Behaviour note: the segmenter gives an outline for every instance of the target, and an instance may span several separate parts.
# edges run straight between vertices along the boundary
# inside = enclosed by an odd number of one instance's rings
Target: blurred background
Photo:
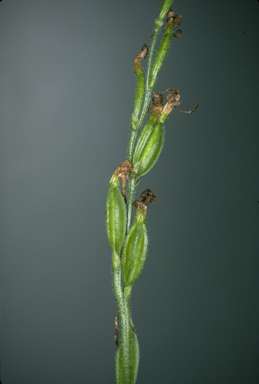
[[[116,307],[111,278],[111,253],[105,233],[104,210],[109,179],[117,166],[125,159],[136,81],[133,69],[134,59],[143,43],[149,44],[155,19],[163,2],[159,0],[104,1],[80,0],[2,0],[0,7],[1,213],[1,378],[3,384],[85,384],[114,383],[114,364],[115,348],[113,336]],[[140,344],[140,363],[138,383],[211,384],[253,384],[259,382],[259,309],[258,304],[259,274],[259,135],[258,124],[259,4],[257,0],[237,1],[175,0],[172,9],[183,14],[181,39],[173,39],[172,47],[159,75],[156,90],[172,87],[181,90],[181,109],[191,109],[199,102],[199,108],[191,116],[174,110],[167,121],[165,146],[157,164],[140,182],[136,197],[146,188],[150,188],[158,198],[148,209],[149,251],[144,271],[134,287],[131,302],[133,319]]]

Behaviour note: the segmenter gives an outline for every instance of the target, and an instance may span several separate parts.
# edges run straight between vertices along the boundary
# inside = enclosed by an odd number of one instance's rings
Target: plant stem
[[[144,122],[150,104],[152,92],[153,92],[155,84],[151,87],[150,84],[150,76],[152,65],[152,59],[156,42],[161,28],[164,22],[160,19],[155,20],[155,25],[152,37],[151,42],[148,58],[147,69],[145,80],[145,93],[143,105],[141,113],[136,129],[134,129],[132,124],[130,134],[128,145],[127,158],[131,163],[132,161],[136,140],[141,127]],[[127,233],[129,230],[131,225],[132,209],[133,202],[136,188],[137,184],[135,179],[131,179],[128,184],[127,195]]]
[[[131,384],[131,325],[130,318],[131,320],[129,305],[129,299],[132,287],[127,287],[124,293],[122,289],[121,276],[121,265],[120,258],[113,250],[112,255],[112,261],[113,281],[114,291],[117,302],[119,309],[121,329],[121,339],[122,359],[123,379],[123,383],[119,384]]]
[[[135,179],[136,178],[132,179],[128,182],[127,197],[127,224],[126,231],[128,234],[131,225],[131,221],[132,211],[133,202],[135,194],[135,192],[137,184]]]
[[[132,115],[132,119],[131,128],[127,151],[127,160],[132,163],[135,146],[137,137],[147,115],[148,109],[150,105],[152,93],[156,83],[156,74],[152,73],[152,60],[157,39],[163,23],[163,19],[169,10],[173,0],[164,0],[158,19],[156,19],[150,46],[145,81],[144,85],[143,72],[139,72],[140,69],[135,69],[138,76],[138,81],[134,111]],[[130,305],[130,297],[132,289],[132,285],[126,287],[123,292],[122,283],[121,260],[119,255],[113,250],[112,255],[112,261],[113,281],[114,291],[119,310],[121,329],[121,338],[120,342],[121,354],[121,360],[118,357],[118,365],[121,361],[122,378],[117,380],[122,381],[117,384],[130,384],[136,380],[132,371],[132,356],[134,355],[131,344],[132,340],[132,330],[135,328],[131,322]],[[131,173],[127,191],[127,214],[126,235],[129,231],[131,226],[132,214],[132,208],[137,185],[140,178]],[[142,109],[139,118],[138,117],[141,107]]]
[[[158,19],[155,21],[155,27],[153,33],[149,52],[147,68],[146,76],[145,81],[145,94],[144,101],[140,117],[136,129],[131,129],[128,145],[127,158],[130,161],[132,161],[135,144],[136,139],[140,129],[145,119],[150,103],[152,94],[154,87],[150,87],[150,76],[152,64],[152,59],[156,42],[161,28],[163,23],[163,22]]]

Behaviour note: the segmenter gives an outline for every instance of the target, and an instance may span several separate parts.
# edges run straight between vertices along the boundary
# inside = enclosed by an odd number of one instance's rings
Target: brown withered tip
[[[157,107],[163,106],[164,100],[164,99],[163,95],[159,92],[158,93],[154,93],[153,96],[153,104]]]
[[[165,29],[166,28],[167,29],[171,27],[173,25],[174,21],[175,14],[172,10],[171,8],[170,8],[167,14],[166,25]]]
[[[131,174],[132,178],[135,178],[135,173],[133,169],[132,163],[128,160],[125,160],[117,167],[113,174],[116,178],[118,175],[121,179],[122,194],[125,198],[126,194],[126,180],[130,181],[129,177],[129,174]]]
[[[179,108],[176,107],[177,110],[183,113],[185,113],[189,114],[194,112],[198,107],[198,102],[196,102],[196,104],[194,108],[188,111],[184,111],[179,109]]]
[[[180,95],[179,90],[171,88],[168,89],[164,91],[169,91],[168,95],[167,96],[167,100],[170,102],[175,101],[179,101],[180,97]]]
[[[134,202],[134,206],[137,207],[138,210],[140,210],[140,209],[144,211],[146,211],[146,207],[147,207],[143,202],[136,200]]]
[[[174,15],[173,20],[173,28],[177,28],[181,23],[183,15],[181,14],[177,14],[179,15]]]
[[[147,189],[143,191],[140,196],[140,201],[146,205],[146,206],[150,204],[155,202],[156,201],[156,197],[153,192],[149,189]]]
[[[181,24],[182,18],[183,15],[181,14],[176,15],[170,8],[167,14],[166,27],[167,28],[171,27],[172,24],[173,28],[176,28]],[[177,37],[179,37],[178,35]]]
[[[177,38],[181,37],[182,33],[182,30],[178,29],[174,34],[173,32],[173,37]]]
[[[144,43],[139,52],[138,55],[137,55],[135,60],[140,61],[148,57],[148,47],[146,43]]]
[[[170,8],[167,14],[167,19],[172,18],[175,16],[175,12],[173,12],[171,8]]]
[[[151,114],[156,111],[159,113],[161,113],[163,106],[164,102],[164,98],[162,94],[161,94],[159,90],[158,92],[153,94],[152,101],[149,107],[148,113]]]
[[[138,54],[135,59],[134,64],[134,71],[138,71],[143,69],[142,68],[140,62],[141,61],[146,58],[148,57],[148,48],[147,44],[143,44],[143,45],[140,50]]]
[[[129,160],[125,160],[118,166],[114,172],[114,175],[117,176],[127,178],[125,179],[129,180],[129,174],[132,173],[133,178],[135,177],[135,173],[132,168],[133,168],[132,164]]]

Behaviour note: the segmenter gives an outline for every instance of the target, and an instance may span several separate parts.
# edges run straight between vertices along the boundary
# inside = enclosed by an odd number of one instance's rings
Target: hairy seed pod
[[[131,378],[131,383],[134,384],[136,383],[138,371],[139,361],[139,346],[137,337],[135,332],[133,331],[132,330],[131,341],[131,363],[132,371],[131,375],[132,379]],[[121,344],[120,344],[116,353],[115,363],[115,367],[116,383],[119,384],[123,383],[123,375],[121,359],[122,359],[122,351]]]
[[[126,208],[124,200],[119,188],[119,177],[112,177],[108,191],[107,195],[106,204],[106,227],[107,237],[112,250],[116,252],[120,256],[122,246],[124,241],[126,230]]]
[[[125,243],[122,254],[122,272],[124,284],[124,288],[128,286],[133,285],[140,275],[143,269],[145,262],[147,253],[148,243],[148,237],[146,225],[145,223],[146,219],[146,207],[143,203],[136,212],[135,221],[128,234],[125,240]]]
[[[147,123],[143,129],[139,137],[136,147],[134,151],[133,158],[133,165],[134,165],[140,160],[140,156],[144,148],[146,143],[150,136],[153,130],[154,126],[158,120],[158,117],[156,113],[153,113],[149,118]]]
[[[170,47],[173,35],[173,26],[171,19],[169,23],[168,21],[164,31],[164,35],[156,54],[151,71],[151,79],[150,86],[152,89],[155,85],[158,73],[159,72],[168,52]]]
[[[156,126],[151,134],[148,139],[141,154],[139,159],[141,162],[141,164],[139,168],[137,176],[141,177],[149,171],[154,165],[158,159],[159,156],[162,150],[164,142],[165,131],[164,130],[164,124],[160,121]]]
[[[134,71],[137,77],[137,84],[136,88],[134,106],[134,110],[133,114],[138,118],[140,113],[143,101],[144,96],[145,82],[144,72],[140,62],[141,61],[147,57],[148,51],[148,47],[145,43],[141,48],[135,60],[134,65]]]

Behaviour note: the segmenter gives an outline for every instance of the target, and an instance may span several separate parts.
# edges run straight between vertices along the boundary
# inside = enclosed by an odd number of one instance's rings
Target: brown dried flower
[[[143,191],[140,196],[140,201],[136,200],[135,199],[134,204],[137,208],[138,209],[146,210],[146,206],[151,204],[156,201],[156,197],[153,192],[149,189],[147,189]]]
[[[135,59],[134,64],[134,70],[137,71],[141,69],[140,61],[147,58],[148,56],[148,48],[147,44],[143,44],[143,45],[140,50],[138,54]]]
[[[135,173],[133,169],[132,163],[128,160],[125,160],[117,167],[113,174],[113,177],[118,177],[118,175],[121,179],[122,194],[125,198],[126,194],[126,180],[130,180],[129,178],[129,174],[131,174],[133,179],[134,177],[135,179]]]
[[[153,192],[149,189],[147,189],[143,191],[140,196],[140,201],[144,203],[146,205],[148,205],[156,201],[156,197]]]

